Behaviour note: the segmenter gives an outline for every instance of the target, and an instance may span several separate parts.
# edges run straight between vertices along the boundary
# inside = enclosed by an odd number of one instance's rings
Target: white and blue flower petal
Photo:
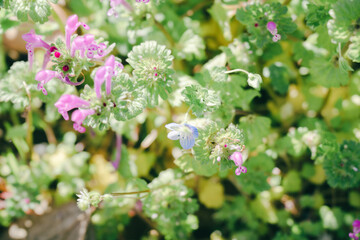
[[[193,134],[194,138],[198,138],[199,134],[198,133],[198,129],[195,127],[189,124],[185,124],[185,126],[186,126],[191,129],[191,130]]]
[[[179,131],[183,126],[183,125],[175,123],[169,123],[171,124],[166,124],[165,127],[171,130],[175,131]]]
[[[183,148],[184,149],[190,149],[194,146],[195,142],[195,138],[194,138],[193,134],[189,133],[181,133],[180,138],[180,144]]]
[[[176,140],[180,139],[180,132],[176,131],[172,131],[168,133],[167,137],[171,140]]]

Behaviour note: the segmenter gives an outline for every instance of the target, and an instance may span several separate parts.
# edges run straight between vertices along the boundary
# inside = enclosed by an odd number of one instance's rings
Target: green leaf
[[[232,36],[230,26],[230,18],[228,17],[228,13],[226,9],[223,6],[220,1],[215,1],[215,2],[211,8],[208,11],[212,17],[219,25],[223,32],[223,34],[226,40],[231,40]]]
[[[310,65],[311,67],[310,68],[311,80],[316,83],[326,87],[339,87],[347,84],[349,79],[347,74],[343,72],[340,68],[335,67],[330,61],[328,61],[324,58],[315,58],[315,59],[311,61]]]
[[[348,63],[346,59],[345,59],[341,56],[340,55],[339,62],[339,66],[342,71],[346,73],[350,71],[354,71]]]
[[[261,143],[262,145],[262,139],[267,136],[270,132],[270,129],[271,121],[269,118],[260,116],[250,115],[249,116],[241,118],[239,128],[243,129],[244,130],[245,138],[245,143],[246,147],[252,150],[256,149]]]
[[[351,44],[350,44],[348,49],[346,53],[346,56],[354,62],[356,62],[360,63],[360,50],[359,52],[360,46],[360,32],[357,32],[357,34],[351,37],[350,40]]]
[[[210,68],[209,70],[205,70],[205,71],[204,75],[208,82],[213,82],[218,86],[222,86],[223,83],[228,81],[228,74],[225,73],[226,70],[228,70],[224,67],[215,66],[215,67]]]
[[[130,78],[129,74],[123,73],[117,75],[113,81],[112,94],[115,99],[116,107],[113,108],[114,118],[119,121],[123,121],[134,118],[138,115],[144,111],[145,105],[144,91],[135,87],[133,84],[134,80]]]
[[[182,96],[183,94],[184,98],[185,103],[191,106],[192,111],[197,117],[201,117],[207,112],[212,112],[218,108],[220,107],[221,101],[219,95],[219,93],[213,90],[204,88],[198,85],[191,85],[191,86],[184,87],[186,88],[182,91]]]
[[[168,169],[161,172],[158,177],[153,180],[149,185],[151,191],[148,195],[142,202],[143,203],[142,207],[144,214],[153,220],[157,225],[157,229],[164,235],[166,239],[187,239],[189,234],[198,227],[197,218],[193,214],[199,207],[196,199],[191,198],[193,191],[185,186],[183,181],[181,172],[173,169]]]
[[[287,93],[289,85],[289,78],[287,73],[287,69],[282,65],[278,64],[274,64],[269,67],[270,72],[271,84],[274,88],[274,90],[280,93],[280,94],[284,94]]]
[[[349,194],[349,202],[350,206],[357,207],[355,208],[360,208],[360,193],[356,191],[351,191]]]
[[[335,12],[335,17],[336,21],[343,23],[345,25],[349,25],[353,20],[357,20],[360,16],[360,2],[356,0],[338,0],[333,6],[334,14]]]
[[[301,66],[310,67],[310,62],[314,57],[314,52],[309,50],[305,48],[304,43],[299,42],[295,42],[293,48],[293,57],[295,61],[300,62]]]
[[[209,177],[212,176],[218,172],[218,166],[209,161],[209,162],[204,163],[200,163],[200,162],[195,160],[193,156],[189,154],[184,154],[173,162],[182,170],[186,173],[191,172],[195,172],[197,175]]]
[[[328,183],[331,187],[338,188],[346,189],[360,186],[360,175],[358,174],[360,163],[360,143],[352,141],[345,141],[340,147],[339,152],[335,149],[325,154],[325,157],[323,165],[327,178]]]
[[[273,169],[275,167],[274,162],[272,159],[263,153],[262,153],[257,156],[249,159],[243,164],[247,169],[247,173],[241,175],[236,178],[238,182],[242,187],[243,190],[249,194],[254,193],[259,193],[266,190],[270,189],[270,186],[267,181],[268,176],[270,176]]]
[[[241,8],[237,9],[236,15],[236,19],[245,24],[250,35],[249,37],[250,41],[255,43],[257,47],[263,47],[268,44],[273,42],[271,33],[267,30],[266,26],[269,21],[274,21],[277,25],[278,32],[281,36],[282,40],[286,39],[286,35],[295,31],[297,26],[292,20],[291,18],[286,16],[287,11],[287,7],[282,5],[278,2],[267,4],[247,4],[245,8]]]
[[[177,49],[176,55],[178,58],[185,59],[190,62],[192,59],[197,59],[199,60],[204,59],[205,55],[205,44],[202,38],[194,33],[192,29],[189,29],[184,32],[179,41],[177,46],[178,50]]]
[[[146,41],[135,47],[132,50],[128,55],[128,59],[126,60],[134,69],[132,73],[135,81],[134,84],[136,88],[142,88],[144,91],[144,98],[146,99],[149,106],[153,106],[157,105],[159,96],[166,100],[167,95],[172,92],[172,86],[174,83],[172,76],[173,71],[170,67],[172,63],[173,57],[170,50],[154,41]]]
[[[326,24],[327,22],[330,18],[329,12],[329,8],[328,8],[324,6],[319,6],[310,3],[310,4],[307,5],[307,9],[308,9],[306,16],[306,23],[308,26],[315,27]]]
[[[34,0],[28,1],[18,0],[14,0],[10,2],[10,8],[15,14],[19,20],[24,22],[29,20],[28,19],[28,14],[34,22],[44,23],[49,20],[48,19],[51,13],[50,6],[47,0]]]
[[[300,176],[298,172],[293,170],[292,170],[284,177],[283,182],[283,186],[285,191],[288,192],[298,192],[301,190],[302,184]]]

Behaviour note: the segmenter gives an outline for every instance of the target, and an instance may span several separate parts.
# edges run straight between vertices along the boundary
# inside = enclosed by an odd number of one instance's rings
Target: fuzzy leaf
[[[191,106],[192,111],[197,117],[201,117],[207,112],[211,112],[215,110],[220,107],[221,101],[219,95],[219,93],[213,90],[207,89],[197,85],[186,86],[185,89],[181,92],[184,97],[185,103],[186,103],[190,106]]]
[[[200,60],[204,58],[205,56],[205,45],[203,39],[199,36],[194,33],[193,30],[189,29],[183,33],[178,43],[178,47],[179,49],[176,54],[177,57],[191,61],[192,59],[196,59]]]
[[[346,53],[347,57],[350,58],[353,62],[357,62],[360,63],[360,35],[359,31],[356,35],[351,37],[350,40],[351,44],[350,44],[348,49]]]

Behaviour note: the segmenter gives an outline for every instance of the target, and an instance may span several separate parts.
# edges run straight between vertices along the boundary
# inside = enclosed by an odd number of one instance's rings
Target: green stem
[[[237,181],[234,175],[231,175],[228,179],[239,192],[249,200],[250,199],[248,194],[243,191],[242,188]]]
[[[155,24],[165,36],[170,43],[172,47],[175,46],[175,42],[171,35],[170,34],[161,23],[156,20],[155,19],[154,17],[154,22]]]
[[[190,106],[185,115],[184,122],[185,124],[187,122],[188,116],[189,113],[192,108],[192,106]]]
[[[60,32],[61,31],[64,35],[65,31],[65,26],[63,22],[55,10],[51,7],[51,12],[54,19],[59,25]]]
[[[148,193],[152,191],[149,189],[141,191],[128,192],[116,193],[111,193],[112,196],[120,196],[133,194]]]
[[[31,95],[29,90],[28,87],[24,81],[23,82],[24,87],[29,99],[29,105],[27,108],[27,114],[26,118],[27,128],[27,132],[26,141],[29,148],[29,151],[26,158],[28,163],[30,162],[32,154],[33,140],[33,121],[31,103]]]
[[[248,75],[249,75],[249,72],[245,70],[241,69],[235,69],[233,70],[225,71],[224,73],[228,74],[238,72],[242,72]]]
[[[1,76],[3,72],[4,73],[7,70],[6,57],[5,51],[3,45],[3,36],[1,33],[0,38],[0,74]]]

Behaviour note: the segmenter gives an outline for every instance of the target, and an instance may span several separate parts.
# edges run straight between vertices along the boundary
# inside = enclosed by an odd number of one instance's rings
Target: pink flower
[[[67,74],[64,78],[64,74],[62,73],[58,73],[57,71],[47,70],[41,70],[36,74],[35,79],[36,80],[40,82],[37,86],[40,91],[41,89],[44,95],[47,95],[47,92],[45,88],[44,89],[44,85],[52,79],[54,78],[58,78],[59,79],[63,82],[69,85],[77,86],[82,84],[84,81],[84,79],[80,82],[75,83],[70,81],[69,76],[69,74]],[[66,65],[62,67],[64,71],[68,71],[69,69],[70,68]]]
[[[90,105],[91,104],[87,101],[86,101],[75,95],[63,94],[55,104],[55,107],[58,108],[58,112],[62,115],[65,120],[69,120],[69,118],[68,111],[69,111],[76,108],[85,107],[89,107]]]
[[[236,171],[235,169],[235,174],[238,175],[242,174],[240,173],[245,173],[247,172],[247,168],[243,166],[242,167],[243,161],[243,160],[241,152],[234,152],[229,158],[229,159],[234,161],[234,162],[237,167]]]
[[[117,13],[115,8],[119,5],[121,4],[122,5],[128,10],[131,11],[133,10],[130,4],[128,3],[124,0],[110,0],[110,8],[107,13],[108,16],[110,16],[114,15],[115,19],[116,18],[118,17],[118,13]]]
[[[280,40],[282,35],[278,34],[277,26],[275,22],[270,21],[270,22],[267,23],[267,28],[269,32],[273,35],[273,39],[272,37],[273,42],[276,42]]]
[[[36,34],[34,30],[29,31],[31,32],[22,35],[23,40],[27,41],[26,47],[28,54],[29,66],[31,70],[32,68],[32,67],[34,59],[34,49],[37,48],[45,48],[46,50],[46,54],[45,52],[44,59],[42,69],[45,69],[47,64],[50,60],[51,51],[50,50],[51,46],[44,41],[43,41],[41,36]]]
[[[83,122],[87,116],[95,114],[95,110],[91,109],[79,109],[77,110],[76,110],[72,113],[71,120],[74,122],[73,127],[75,130],[81,133],[83,133],[87,130],[82,125]]]
[[[83,26],[86,30],[89,30],[90,29],[88,25],[84,23],[78,21],[78,16],[76,15],[71,15],[67,20],[67,22],[65,28],[65,33],[66,45],[69,50],[71,46],[71,35],[76,31],[79,26]]]
[[[101,58],[111,52],[115,45],[114,43],[107,48],[107,45],[104,43],[97,44],[94,39],[94,35],[90,34],[87,34],[83,36],[79,36],[74,39],[71,45],[71,57],[75,57],[76,50],[80,52],[80,55],[83,59],[85,56],[85,52],[87,58],[97,58],[95,59]]]
[[[275,22],[271,21],[267,23],[267,28],[271,33],[275,31],[277,28],[277,26]]]
[[[353,223],[353,232],[351,233],[349,233],[349,237],[354,239],[355,240],[359,240],[359,237],[357,236],[360,232],[360,220],[355,220]]]
[[[106,90],[106,95],[110,95],[111,93],[111,82],[112,78],[117,72],[116,68],[118,68],[123,69],[123,65],[115,60],[115,57],[112,55],[107,58],[107,59],[104,66],[100,67],[97,71],[95,75],[94,82],[94,86],[96,94],[99,99],[101,98],[101,88],[103,83],[105,82]]]
[[[44,89],[44,85],[52,79],[56,77],[60,79],[62,78],[60,74],[58,72],[49,70],[42,70],[38,72],[35,77],[35,80],[39,81],[37,88],[42,91],[44,95],[47,95],[47,92],[45,88]]]
[[[279,34],[275,34],[272,39],[274,43],[275,42],[276,42],[280,40],[281,39],[281,35]]]

